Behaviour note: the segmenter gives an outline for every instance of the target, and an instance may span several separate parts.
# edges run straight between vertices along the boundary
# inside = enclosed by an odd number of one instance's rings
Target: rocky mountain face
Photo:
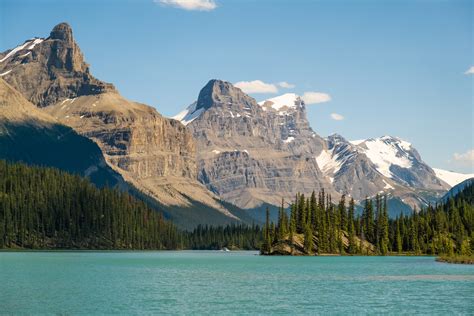
[[[127,185],[121,176],[108,166],[98,146],[92,141],[87,138],[77,134],[74,130],[62,124],[46,113],[40,110],[23,97],[20,93],[0,78],[0,159],[5,159],[11,161],[20,161],[37,165],[54,167],[87,177],[98,186],[103,186],[107,184],[111,186],[117,186],[122,189],[127,189]]]
[[[389,136],[349,142],[340,135],[331,135],[326,139],[327,147],[317,158],[318,163],[326,175],[330,177],[337,191],[351,196],[358,200],[373,196],[379,193],[388,193],[393,197],[398,198],[406,204],[411,205],[425,205],[436,200],[439,196],[449,188],[447,184],[436,176],[435,172],[422,160],[419,154],[411,144],[398,138]]]
[[[388,136],[351,142],[336,134],[323,139],[312,130],[307,119],[305,104],[299,96],[291,93],[257,103],[256,101],[228,82],[212,79],[201,91],[197,101],[175,117],[188,127],[196,140],[198,163],[198,179],[211,190],[223,198],[244,208],[255,208],[264,203],[279,205],[281,198],[290,199],[297,191],[306,193],[323,188],[336,197],[343,193],[359,201],[383,192],[389,194],[391,199],[395,199],[406,206],[423,205],[436,201],[449,187],[421,158],[419,154],[411,144],[395,137]]]
[[[361,200],[368,196],[372,196],[387,188],[393,188],[393,181],[384,178],[377,170],[376,167],[371,160],[354,145],[349,142],[340,135],[335,134],[327,137],[324,148],[318,156],[316,156],[316,160],[324,175],[329,178],[336,191],[353,197],[357,200]]]
[[[30,101],[40,107],[45,107],[67,98],[72,98],[84,95],[92,95],[114,90],[113,85],[97,80],[89,73],[89,65],[85,62],[79,47],[74,40],[70,26],[64,22],[54,27],[48,38],[34,38],[0,55],[0,76],[12,85]]]
[[[301,99],[292,100],[287,104],[282,104],[292,97],[287,95],[282,99],[268,101],[260,106],[256,101],[228,82],[212,79],[200,92],[197,101],[174,118],[186,124],[196,140],[198,168],[198,179],[210,189],[225,200],[244,208],[253,208],[265,203],[278,205],[282,198],[289,200],[298,192],[306,192],[323,188],[329,191],[333,191],[330,183],[323,176],[314,157],[322,150],[325,141],[310,128],[306,119],[305,106]]]
[[[175,207],[181,211],[199,204],[199,209],[204,209],[222,219],[219,223],[231,222],[240,220],[219,201],[218,197],[206,189],[197,179],[194,139],[182,124],[174,120],[163,117],[152,107],[127,100],[120,95],[111,84],[104,83],[92,76],[80,50],[73,37],[71,28],[65,22],[54,27],[49,37],[44,39],[38,38],[27,41],[23,44],[0,55],[0,76],[33,103],[58,121],[68,126],[97,143],[104,155],[107,164],[142,192],[158,200],[161,206],[171,209]],[[170,218],[175,214],[170,211]]]

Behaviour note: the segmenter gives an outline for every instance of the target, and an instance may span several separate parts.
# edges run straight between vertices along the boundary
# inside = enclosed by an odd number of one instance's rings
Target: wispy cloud
[[[474,66],[472,66],[463,74],[470,75],[474,74]]]
[[[282,88],[289,89],[295,88],[295,85],[293,84],[291,84],[285,81],[281,81],[283,82],[279,82],[278,85],[279,86]]]
[[[255,80],[253,81],[241,81],[234,84],[234,86],[238,87],[239,88],[244,92],[249,94],[254,93],[277,93],[278,89],[277,85],[269,83],[266,83],[260,80]]]
[[[454,153],[453,155],[453,159],[458,162],[463,163],[470,164],[470,165],[474,164],[474,149],[471,149],[464,153]]]
[[[330,115],[333,120],[340,121],[344,120],[344,116],[341,115],[337,113],[331,113],[331,115]]]
[[[154,0],[155,3],[158,3],[164,6],[168,6],[186,10],[193,11],[209,11],[213,10],[217,8],[217,3],[213,0]]]
[[[305,92],[302,97],[303,101],[308,105],[311,104],[315,104],[320,103],[327,102],[331,100],[331,96],[328,94],[320,92]]]

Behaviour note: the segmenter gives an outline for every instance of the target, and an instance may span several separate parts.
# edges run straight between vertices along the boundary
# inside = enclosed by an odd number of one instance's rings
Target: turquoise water
[[[438,263],[431,257],[262,257],[253,252],[229,252],[184,251],[174,252],[0,252],[0,313],[7,314],[185,314],[213,314],[217,315],[230,314],[378,314],[382,313],[399,314],[474,314],[474,266]]]

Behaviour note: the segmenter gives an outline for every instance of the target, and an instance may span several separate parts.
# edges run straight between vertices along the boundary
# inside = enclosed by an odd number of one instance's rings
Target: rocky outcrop
[[[347,232],[343,231],[341,233],[342,248],[344,249],[344,253],[337,252],[335,253],[325,253],[320,251],[317,246],[318,242],[318,236],[314,235],[312,236],[314,247],[310,253],[304,249],[304,234],[295,234],[291,237],[288,235],[272,244],[269,251],[261,253],[264,255],[277,256],[300,256],[323,255],[342,255],[350,253],[349,250],[349,240]],[[358,249],[360,254],[368,255],[372,255],[376,254],[374,245],[365,240],[361,240],[358,236],[354,236],[355,247]]]
[[[224,199],[244,208],[253,208],[265,203],[278,205],[283,197],[289,200],[298,192],[309,192],[323,188],[334,193],[330,184],[323,176],[314,158],[324,146],[324,140],[314,133],[307,122],[304,103],[301,99],[285,108],[274,109],[268,103],[264,106],[259,105],[255,100],[228,82],[212,79],[201,91],[197,101],[176,117],[188,126],[196,141],[198,165],[198,179],[210,189]]]

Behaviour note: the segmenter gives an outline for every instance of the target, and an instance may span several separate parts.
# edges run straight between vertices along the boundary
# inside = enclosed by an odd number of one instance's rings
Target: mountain
[[[78,133],[87,137],[95,142],[102,152],[108,165],[141,192],[150,196],[169,212],[169,216],[179,222],[185,222],[188,215],[193,219],[190,224],[209,223],[214,217],[219,224],[240,222],[240,218],[236,216],[211,192],[197,180],[194,139],[182,124],[175,120],[165,118],[152,107],[124,99],[111,84],[105,83],[93,77],[68,24],[62,23],[54,27],[49,37],[32,39],[0,55],[0,70],[2,78],[34,104],[63,124],[71,127]],[[198,214],[191,213],[194,208]],[[204,212],[205,216],[197,215]]]
[[[221,198],[243,208],[254,208],[265,204],[280,205],[282,197],[289,201],[298,192],[306,192],[323,188],[332,193],[336,194],[330,183],[323,175],[314,158],[323,148],[325,141],[312,130],[306,118],[306,110],[304,102],[299,98],[294,99],[292,94],[260,104],[229,82],[218,80],[211,80],[202,88],[196,101],[185,110],[174,117],[187,126],[196,140],[198,175],[198,179]]]
[[[197,101],[174,117],[188,127],[196,141],[198,164],[198,179],[223,199],[247,209],[256,208],[265,204],[280,205],[281,198],[290,199],[298,192],[309,193],[323,188],[335,197],[345,194],[360,202],[367,197],[372,197],[379,193],[389,194],[389,204],[395,207],[392,213],[406,212],[414,205],[426,205],[434,202],[451,187],[438,177],[434,170],[424,162],[415,148],[409,143],[396,137],[386,136],[350,142],[336,133],[324,139],[314,132],[307,119],[304,101],[298,95],[290,93],[258,102],[228,82],[212,79],[200,92]]]
[[[424,162],[415,148],[409,143],[397,137],[385,136],[378,138],[373,138],[362,141],[352,141],[375,165],[378,171],[386,177],[392,179],[397,183],[410,187],[419,187],[427,189],[440,190],[444,190],[447,188],[446,184],[440,181],[431,167]]]
[[[352,196],[355,200],[360,200],[368,197],[373,196],[382,191],[394,188],[394,182],[384,177],[377,169],[376,165],[355,145],[348,141],[340,135],[335,134],[326,138],[324,149],[321,152],[316,158],[318,164],[326,177],[328,177],[336,190],[341,193]]]
[[[74,130],[62,124],[46,113],[40,110],[23,97],[20,93],[0,78],[0,159],[5,159],[11,161],[20,161],[35,165],[52,166],[87,177],[99,187],[104,185],[126,187],[125,183],[120,175],[108,167],[98,146],[92,141],[87,138],[77,134]]]

